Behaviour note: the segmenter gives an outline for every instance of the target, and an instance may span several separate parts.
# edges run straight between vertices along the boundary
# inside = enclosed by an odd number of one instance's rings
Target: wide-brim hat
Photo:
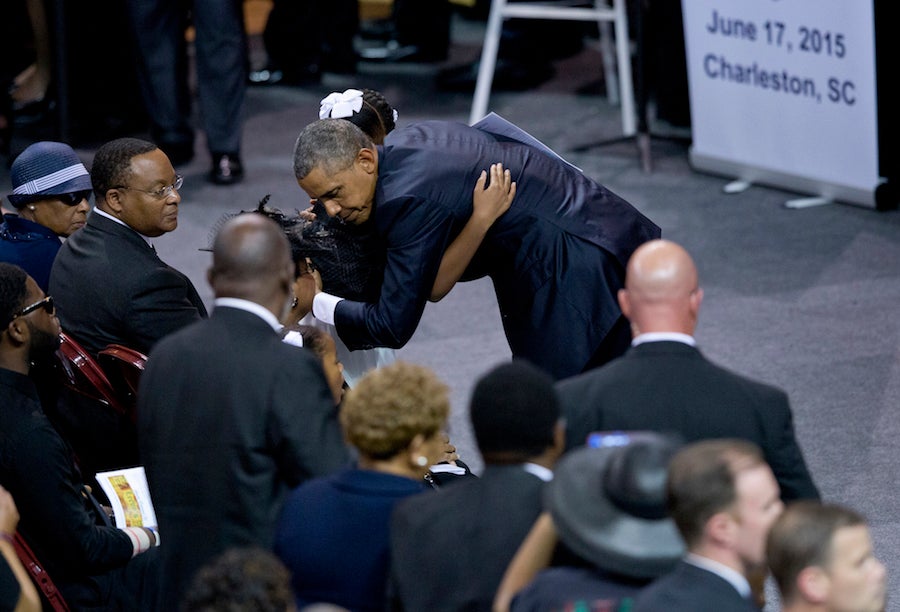
[[[648,432],[618,432],[616,445],[597,448],[583,447],[571,451],[562,458],[554,471],[554,477],[545,490],[545,507],[551,514],[561,541],[575,553],[604,571],[640,579],[650,579],[669,572],[686,551],[674,522],[666,516],[665,487],[668,462],[681,445],[679,438]]]
[[[74,150],[67,144],[49,141],[42,141],[30,145],[16,158],[11,167],[11,180],[13,192],[7,196],[11,204],[18,208],[34,201],[57,195],[93,190],[88,171]]]

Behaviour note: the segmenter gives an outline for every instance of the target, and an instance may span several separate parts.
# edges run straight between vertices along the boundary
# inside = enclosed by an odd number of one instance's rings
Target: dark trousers
[[[198,98],[201,116],[210,151],[222,153],[240,152],[241,138],[241,113],[246,85],[246,41],[241,0],[194,0],[191,4],[192,23],[196,29],[195,50]],[[193,141],[193,131],[190,118],[191,96],[188,81],[188,66],[185,37],[187,21],[187,6],[178,0],[129,0],[128,5],[138,51],[138,74],[147,112],[151,120],[154,139],[159,143],[183,143]]]

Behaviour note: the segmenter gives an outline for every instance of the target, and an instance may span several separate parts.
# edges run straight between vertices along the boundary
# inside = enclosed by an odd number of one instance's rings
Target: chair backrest
[[[117,394],[115,389],[103,370],[94,358],[88,353],[73,339],[64,332],[61,332],[61,344],[56,354],[60,367],[61,383],[76,393],[83,395],[107,405],[120,414],[124,414],[128,412],[125,404]]]
[[[132,416],[136,404],[137,394],[140,377],[145,368],[147,356],[139,351],[119,344],[110,344],[98,353],[97,360],[123,404]]]
[[[16,531],[13,540],[13,544],[19,559],[29,574],[50,609],[56,612],[69,612],[70,609],[49,575],[44,569],[22,536]]]

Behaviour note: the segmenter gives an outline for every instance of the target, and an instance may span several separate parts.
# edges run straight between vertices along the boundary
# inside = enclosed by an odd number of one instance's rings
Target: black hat
[[[92,187],[88,171],[75,152],[69,145],[60,142],[43,141],[29,145],[14,161],[10,170],[13,192],[7,196],[11,204],[18,208],[35,201],[53,196],[82,191],[91,191]]]
[[[521,453],[529,456],[537,455],[553,443],[554,427],[560,416],[559,403],[552,378],[542,370],[524,360],[515,360],[492,369],[478,381],[472,393],[470,404],[470,417],[480,453],[503,452]]]
[[[682,444],[678,438],[651,432],[614,432],[610,438],[612,445],[578,448],[566,454],[557,465],[552,482],[545,489],[545,506],[552,516],[560,538],[572,551],[602,570],[635,578],[647,579],[656,577],[669,571],[685,552],[683,541],[673,521],[667,517],[665,492],[668,462]]]

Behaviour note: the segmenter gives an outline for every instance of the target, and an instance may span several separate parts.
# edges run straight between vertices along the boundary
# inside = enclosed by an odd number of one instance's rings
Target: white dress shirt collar
[[[543,466],[534,463],[526,462],[522,466],[525,471],[537,477],[545,482],[550,482],[553,478],[553,472],[549,469]]]
[[[221,297],[214,300],[214,307],[228,307],[246,311],[256,315],[270,325],[275,332],[281,333],[283,327],[273,313],[264,307],[252,301],[237,298]]]
[[[696,340],[690,335],[677,332],[649,332],[640,334],[633,339],[631,344],[633,347],[643,343],[665,341],[680,342],[696,348]]]

